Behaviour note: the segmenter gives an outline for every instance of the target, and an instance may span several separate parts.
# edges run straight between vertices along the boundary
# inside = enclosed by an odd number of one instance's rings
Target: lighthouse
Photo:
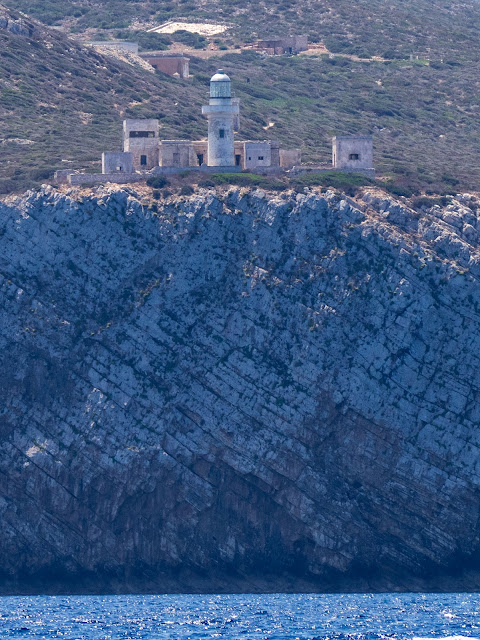
[[[231,98],[231,82],[229,77],[221,68],[212,77],[210,81],[210,94],[209,105],[202,106],[202,114],[208,118],[208,141],[207,166],[235,166],[234,145],[234,124],[239,114],[239,104]]]

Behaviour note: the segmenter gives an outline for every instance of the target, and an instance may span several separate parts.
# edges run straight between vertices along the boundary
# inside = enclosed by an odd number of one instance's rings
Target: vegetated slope
[[[22,188],[36,179],[45,179],[52,174],[53,169],[88,166],[95,161],[97,168],[101,150],[121,150],[121,118],[136,114],[135,106],[144,103],[149,105],[149,112],[154,116],[167,118],[166,127],[168,132],[168,116],[177,117],[173,103],[177,100],[189,106],[191,90],[185,85],[167,76],[155,75],[99,55],[94,51],[78,45],[57,31],[47,29],[30,21],[30,32],[11,30],[0,25],[0,117],[2,121],[2,163],[0,174],[4,191],[14,188]],[[187,136],[194,135],[196,120],[188,120],[188,106],[182,128]],[[18,14],[0,9],[0,13],[13,24],[22,19]]]
[[[127,28],[137,21],[150,21],[156,24],[178,17],[225,21],[233,26],[227,37],[232,42],[251,41],[254,37],[295,32],[307,33],[312,41],[325,40],[332,50],[346,50],[353,53],[375,55],[400,56],[412,53],[441,57],[450,56],[457,58],[478,59],[478,42],[480,35],[480,8],[475,0],[445,2],[441,0],[395,0],[388,2],[381,0],[360,0],[353,3],[349,0],[262,0],[258,2],[250,0],[236,0],[226,3],[222,0],[203,0],[197,3],[190,0],[152,0],[148,2],[137,2],[126,0],[66,0],[60,4],[52,0],[7,0],[6,4],[24,11],[50,24],[62,24],[77,31],[89,28]]]
[[[479,201],[463,198],[419,214],[380,196],[365,196],[357,207],[336,193],[274,196],[260,191],[219,193],[204,190],[189,198],[170,198],[153,217],[135,192],[101,190],[77,200],[47,190],[8,200],[0,207],[2,334],[0,340],[1,402],[0,564],[2,591],[228,590],[285,589],[468,589],[478,585],[479,537],[479,361],[480,300]]]
[[[187,82],[142,70],[100,55],[33,21],[27,21],[30,28],[11,31],[0,24],[0,115],[2,122],[0,191],[22,190],[50,177],[56,168],[82,168],[100,170],[100,155],[103,150],[121,150],[121,122],[124,117],[159,117],[162,138],[200,139],[206,135],[206,121],[201,115],[201,106],[207,98],[209,78],[219,64],[231,74],[235,93],[241,100],[241,139],[278,139],[285,148],[301,147],[306,161],[331,162],[330,140],[333,135],[367,133],[375,135],[375,167],[397,187],[451,192],[460,189],[475,188],[480,182],[478,155],[479,112],[478,93],[480,87],[478,64],[433,63],[429,66],[406,61],[382,62],[360,62],[345,58],[311,57],[280,57],[263,59],[255,53],[230,54],[218,60],[191,59],[192,79]],[[18,21],[20,16],[5,9],[0,13]]]

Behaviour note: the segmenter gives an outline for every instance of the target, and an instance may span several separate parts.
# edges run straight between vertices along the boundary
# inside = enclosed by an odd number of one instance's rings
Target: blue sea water
[[[107,639],[175,639],[190,640],[218,638],[228,640],[354,640],[449,639],[480,638],[480,596],[476,594],[371,594],[335,595],[299,594],[270,594],[266,595],[168,595],[146,596],[66,596],[0,597],[0,638],[51,638],[100,640]]]

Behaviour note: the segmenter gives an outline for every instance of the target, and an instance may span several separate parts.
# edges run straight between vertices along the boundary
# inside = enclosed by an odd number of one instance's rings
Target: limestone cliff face
[[[420,214],[370,193],[358,205],[332,192],[277,196],[258,191],[200,191],[194,196],[166,201],[153,216],[131,190],[104,192],[81,198],[47,189],[0,203],[1,280],[0,385],[0,566],[3,591],[309,589],[473,587],[479,574],[480,330],[480,217],[467,197]]]

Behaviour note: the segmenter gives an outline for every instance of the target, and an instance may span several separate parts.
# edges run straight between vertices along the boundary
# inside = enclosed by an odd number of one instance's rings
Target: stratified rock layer
[[[0,204],[1,339],[0,566],[4,591],[203,590],[414,588],[471,588],[476,585],[479,550],[480,351],[479,216],[465,197],[421,214],[368,193],[359,205],[333,193],[272,196],[260,191],[219,193],[203,190],[193,197],[167,200],[154,216],[130,190],[103,192],[77,200],[48,189]]]

